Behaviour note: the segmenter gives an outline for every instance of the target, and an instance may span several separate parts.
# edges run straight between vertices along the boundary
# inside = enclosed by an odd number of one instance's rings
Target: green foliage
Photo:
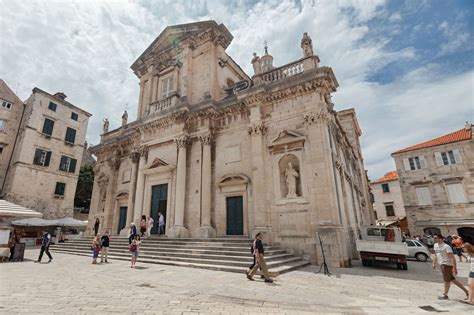
[[[93,168],[90,164],[85,166],[81,167],[78,180],[75,196],[74,203],[74,207],[78,207],[88,209],[90,208],[90,203],[92,194],[94,179],[94,173]]]

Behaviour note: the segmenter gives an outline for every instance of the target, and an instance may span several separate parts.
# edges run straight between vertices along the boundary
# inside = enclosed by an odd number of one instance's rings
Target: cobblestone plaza
[[[407,272],[387,267],[368,268],[357,265],[352,268],[334,268],[330,270],[334,275],[330,277],[315,273],[319,267],[312,266],[278,276],[274,284],[267,284],[258,278],[253,282],[248,281],[243,274],[151,264],[138,264],[136,269],[131,269],[128,262],[113,260],[108,264],[91,265],[91,258],[55,253],[52,263],[33,264],[33,260],[37,258],[38,250],[26,250],[24,263],[0,263],[0,314],[197,314],[342,314],[427,314],[441,311],[447,314],[472,314],[473,307],[461,302],[465,295],[458,288],[452,287],[450,291],[451,300],[439,301],[436,296],[442,292],[441,274],[431,271],[430,263],[410,261]],[[460,280],[466,284],[468,264],[459,263]]]

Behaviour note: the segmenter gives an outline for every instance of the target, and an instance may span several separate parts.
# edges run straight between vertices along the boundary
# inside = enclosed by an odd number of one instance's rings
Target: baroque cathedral
[[[106,118],[100,143],[91,149],[97,160],[88,231],[92,233],[95,220],[99,217],[102,231],[107,230],[113,234],[127,234],[131,221],[138,225],[142,215],[153,217],[155,222],[152,233],[158,233],[158,211],[165,216],[167,238],[253,237],[257,232],[263,232],[266,244],[275,244],[314,263],[321,262],[321,249],[318,236],[323,240],[326,257],[333,266],[347,266],[357,255],[355,244],[359,227],[373,222],[368,182],[365,172],[359,139],[361,134],[354,109],[335,111],[330,93],[337,91],[338,83],[331,67],[320,66],[319,57],[314,54],[311,39],[306,32],[301,40],[301,58],[285,65],[275,67],[266,46],[264,56],[253,55],[252,62],[254,73],[251,77],[225,52],[234,37],[226,27],[212,20],[166,27],[130,67],[141,82],[136,121],[128,123],[126,111],[119,129],[110,130]]]

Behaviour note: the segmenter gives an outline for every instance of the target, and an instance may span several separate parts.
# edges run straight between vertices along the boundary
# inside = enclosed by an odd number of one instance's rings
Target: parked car
[[[430,257],[430,253],[429,250],[425,245],[418,241],[413,239],[408,239],[404,242],[406,242],[408,249],[408,257],[415,258],[419,261],[424,262],[426,262],[429,257]]]

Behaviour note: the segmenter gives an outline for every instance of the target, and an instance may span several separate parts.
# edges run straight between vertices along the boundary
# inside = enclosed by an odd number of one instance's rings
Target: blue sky
[[[315,51],[320,57],[322,65],[332,67],[341,86],[333,96],[337,110],[355,107],[363,133],[361,140],[365,164],[373,180],[395,167],[390,152],[462,128],[465,121],[474,121],[473,20],[474,1],[404,1],[364,0],[262,1],[142,1],[115,0],[111,1],[73,0],[29,1],[0,0],[2,11],[0,18],[0,77],[25,100],[35,86],[50,92],[62,91],[66,93],[70,102],[92,113],[87,139],[92,144],[98,143],[103,116],[110,119],[112,128],[119,127],[121,114],[126,108],[134,120],[138,99],[138,81],[129,67],[167,25],[212,19],[225,24],[235,38],[227,51],[248,74],[252,74],[250,61],[253,52],[263,53],[263,41],[267,40],[276,66],[301,58],[299,43],[303,32],[307,31],[312,38]]]

